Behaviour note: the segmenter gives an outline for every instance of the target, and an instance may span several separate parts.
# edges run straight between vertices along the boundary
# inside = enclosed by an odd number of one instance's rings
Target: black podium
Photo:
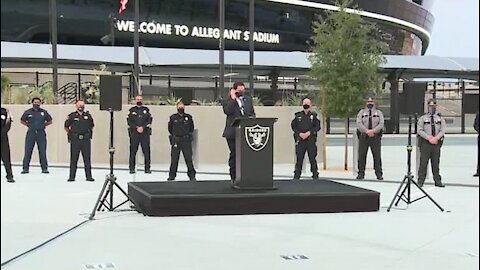
[[[234,121],[235,130],[236,152],[236,178],[233,183],[232,188],[249,190],[256,189],[276,189],[273,185],[273,150],[274,124],[278,118],[239,118]]]

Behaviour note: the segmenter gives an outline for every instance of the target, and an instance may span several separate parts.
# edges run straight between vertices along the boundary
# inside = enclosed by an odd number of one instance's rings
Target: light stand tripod
[[[110,116],[110,141],[109,145],[110,161],[110,172],[106,175],[104,183],[95,205],[89,218],[90,220],[94,219],[96,211],[100,211],[103,205],[108,211],[113,211],[122,205],[130,201],[134,204],[133,200],[129,196],[116,181],[117,179],[113,172],[114,157],[115,149],[113,145],[113,129],[114,125],[113,116],[113,110],[109,108]],[[128,199],[114,207],[113,201],[113,187],[116,186]],[[106,188],[108,184],[108,189]]]
[[[425,190],[414,181],[413,176],[411,172],[411,153],[413,148],[411,144],[412,117],[410,115],[409,118],[408,142],[407,149],[407,161],[408,171],[400,185],[387,210],[388,213],[395,201],[395,206],[397,206],[400,200],[404,201],[408,205],[426,197],[431,201],[443,212],[444,210],[432,197],[427,194]],[[412,183],[425,195],[423,196],[412,200],[411,195],[411,186]]]

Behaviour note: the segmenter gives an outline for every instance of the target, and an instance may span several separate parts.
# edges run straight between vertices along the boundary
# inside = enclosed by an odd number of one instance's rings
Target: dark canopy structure
[[[475,80],[479,81],[479,58],[456,58],[433,56],[418,56],[386,55],[387,62],[381,66],[381,70],[391,77],[410,79],[417,78],[449,78]],[[177,49],[153,48],[140,47],[139,61],[144,74],[192,75],[205,76],[218,76],[218,67],[219,63],[217,50]],[[116,47],[69,45],[58,45],[58,52],[59,68],[92,69],[101,64],[107,64],[112,71],[133,72],[133,47]],[[255,75],[268,75],[274,68],[282,77],[298,77],[307,76],[310,66],[308,59],[309,54],[302,52],[275,52],[264,51],[255,53]],[[22,68],[49,67],[51,60],[51,45],[7,42],[1,42],[1,49],[2,68],[11,68],[18,67]],[[248,78],[249,64],[249,51],[225,51],[225,65],[233,68],[238,74]]]

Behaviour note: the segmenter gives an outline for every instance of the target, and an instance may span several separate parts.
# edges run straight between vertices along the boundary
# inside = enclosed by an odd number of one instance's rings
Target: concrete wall
[[[226,163],[228,158],[228,149],[225,139],[221,137],[225,123],[225,116],[221,107],[217,106],[188,106],[185,111],[193,116],[198,135],[198,164],[205,164]],[[298,107],[256,107],[257,117],[278,117],[274,130],[274,163],[294,163],[293,149],[294,145],[290,123],[293,118],[293,113],[302,109]],[[75,110],[74,105],[44,105],[43,107],[53,116],[53,124],[47,128],[47,150],[49,163],[69,163],[70,146],[67,141],[66,133],[63,128],[64,121],[69,113]],[[151,140],[152,164],[168,164],[170,160],[170,148],[168,137],[167,123],[170,115],[176,112],[175,106],[150,106],[153,117],[153,132]],[[110,113],[100,110],[98,105],[87,105],[86,108],[93,116],[95,123],[92,146],[92,163],[97,164],[107,164],[109,160],[108,146],[109,142],[109,125]],[[12,151],[12,160],[17,163],[23,160],[26,127],[20,124],[20,118],[24,110],[28,109],[31,105],[1,105],[11,111],[13,118],[12,128],[9,134],[10,144]],[[126,117],[130,106],[123,106],[123,110],[114,113],[114,145],[116,149],[115,158],[115,164],[128,164],[129,140],[127,130]],[[38,153],[35,147],[32,163],[38,163]]]

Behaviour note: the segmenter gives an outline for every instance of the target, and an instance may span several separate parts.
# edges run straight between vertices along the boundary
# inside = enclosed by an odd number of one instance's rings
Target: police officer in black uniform
[[[32,103],[33,107],[29,109],[24,112],[21,118],[21,123],[29,128],[26,134],[25,145],[25,152],[23,162],[23,169],[21,173],[24,174],[29,173],[29,166],[33,149],[36,142],[39,152],[40,162],[42,173],[49,173],[48,168],[47,156],[46,152],[47,142],[45,129],[48,125],[52,124],[52,118],[48,112],[42,108],[40,108],[41,103],[41,99],[37,97],[32,99]]]
[[[129,166],[129,170],[131,174],[135,173],[136,154],[138,150],[140,144],[145,158],[144,163],[145,169],[145,173],[151,173],[150,164],[151,166],[150,151],[150,141],[152,118],[148,108],[142,105],[142,96],[136,96],[135,99],[136,106],[130,108],[129,113],[127,118],[127,122],[129,127],[130,147]]]
[[[177,113],[170,116],[168,124],[169,137],[171,146],[171,161],[168,180],[171,181],[175,179],[177,171],[180,152],[182,152],[187,166],[187,175],[191,181],[195,181],[196,172],[193,165],[192,158],[192,144],[194,128],[194,124],[192,116],[184,112],[185,105],[181,100],[177,104]]]
[[[318,167],[316,159],[317,151],[316,140],[318,131],[320,131],[320,122],[316,113],[311,111],[311,100],[306,97],[303,101],[303,110],[299,112],[295,113],[295,118],[291,121],[291,126],[294,133],[294,137],[296,146],[296,162],[293,180],[298,180],[301,175],[302,167],[305,153],[307,151],[311,167],[312,178],[317,180],[319,175],[318,171]]]
[[[4,165],[6,172],[6,176],[7,182],[14,182],[11,163],[10,150],[8,136],[8,132],[10,129],[12,120],[11,115],[8,109],[1,107],[1,159]]]
[[[70,149],[71,153],[70,158],[70,173],[67,182],[75,181],[78,159],[81,151],[83,157],[86,177],[86,181],[94,181],[91,171],[91,140],[93,137],[93,132],[94,122],[92,117],[88,111],[85,111],[85,102],[80,100],[76,104],[77,110],[69,114],[63,128],[68,132],[68,139],[71,145]]]

